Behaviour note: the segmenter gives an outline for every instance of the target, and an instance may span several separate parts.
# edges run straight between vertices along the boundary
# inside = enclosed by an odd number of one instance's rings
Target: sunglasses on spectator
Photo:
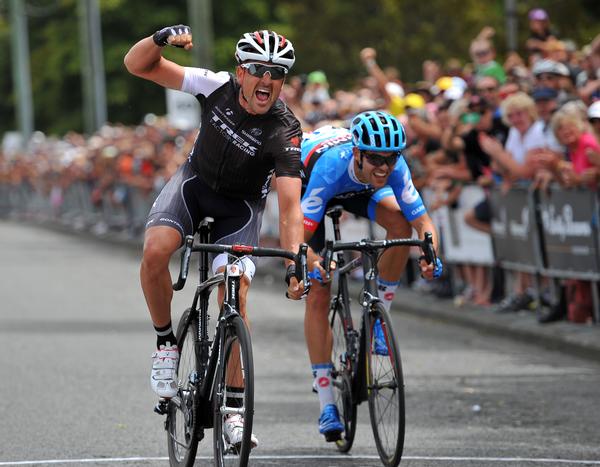
[[[390,167],[394,166],[401,155],[401,152],[394,153],[388,156],[384,156],[377,153],[361,151],[361,155],[365,157],[368,162],[372,165],[376,167],[380,167],[386,164]]]
[[[493,92],[497,91],[498,88],[494,86],[489,86],[491,87],[480,87],[476,89],[479,92]]]
[[[288,72],[286,68],[280,66],[272,65],[267,65],[260,63],[244,63],[240,66],[245,69],[253,76],[258,78],[262,78],[266,73],[270,74],[271,79],[275,80],[279,80],[283,79]]]
[[[589,122],[593,124],[600,123],[600,118],[598,117],[592,117],[594,118],[589,118]]]
[[[547,80],[554,81],[557,77],[556,75],[543,73],[538,75],[538,80]]]
[[[483,57],[489,54],[491,50],[487,49],[486,50],[482,50],[476,51],[474,53],[475,56],[479,57]]]

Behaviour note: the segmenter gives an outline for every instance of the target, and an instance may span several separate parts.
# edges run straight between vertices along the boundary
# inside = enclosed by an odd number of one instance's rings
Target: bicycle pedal
[[[157,403],[154,408],[154,412],[160,415],[166,415],[168,410],[168,406],[169,400],[167,399],[160,399]]]
[[[324,434],[325,440],[328,442],[333,442],[340,441],[342,438],[342,432],[338,431],[331,431],[333,432],[328,432]]]

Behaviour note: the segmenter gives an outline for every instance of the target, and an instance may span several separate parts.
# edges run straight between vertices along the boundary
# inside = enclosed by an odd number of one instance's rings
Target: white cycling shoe
[[[175,380],[176,373],[179,357],[179,351],[177,346],[167,346],[161,345],[159,349],[153,353],[152,358],[153,362],[151,376],[151,384],[152,388],[157,395],[162,398],[173,398],[177,393],[177,384]]]
[[[244,420],[241,415],[237,414],[230,416],[226,418],[223,425],[225,438],[228,443],[235,446],[239,448],[239,445],[241,445],[243,434]],[[251,448],[257,448],[259,444],[257,439],[253,433],[251,435]]]

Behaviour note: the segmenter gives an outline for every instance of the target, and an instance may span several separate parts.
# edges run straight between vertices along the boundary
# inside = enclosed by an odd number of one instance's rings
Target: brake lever
[[[325,279],[328,283],[331,278],[331,264],[333,257],[333,240],[327,240],[326,243],[324,258],[322,264],[323,268],[325,269],[326,275]]]
[[[437,258],[433,244],[433,238],[431,232],[425,232],[424,239],[422,243],[422,249],[424,254],[424,258],[428,265],[429,264],[436,263]]]
[[[310,290],[310,281],[308,275],[307,255],[308,247],[307,243],[302,243],[299,248],[299,252],[297,258],[297,263],[296,268],[301,271],[301,279],[304,285],[304,289],[301,298],[306,297]]]
[[[305,298],[309,292],[310,288],[310,281],[308,276],[307,257],[308,245],[305,243],[300,244],[298,253],[294,261],[295,263],[296,271],[300,271],[300,278],[296,272],[295,277],[300,281],[301,280],[304,286],[303,292],[300,298]],[[286,290],[285,296],[289,299],[290,297]]]
[[[185,239],[185,248],[181,255],[180,272],[178,279],[176,283],[172,285],[173,290],[178,291],[182,289],[185,285],[188,276],[190,259],[191,258],[193,241],[194,237],[188,234]]]

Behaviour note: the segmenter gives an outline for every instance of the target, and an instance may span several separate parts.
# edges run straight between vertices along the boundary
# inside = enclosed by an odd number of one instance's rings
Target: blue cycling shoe
[[[324,408],[319,418],[319,432],[324,435],[327,442],[333,442],[341,439],[341,435],[344,430],[344,427],[340,420],[337,407],[335,404],[327,404]]]
[[[388,356],[389,353],[383,329],[381,323],[380,318],[375,322],[374,329],[374,349],[376,354],[382,356]]]

